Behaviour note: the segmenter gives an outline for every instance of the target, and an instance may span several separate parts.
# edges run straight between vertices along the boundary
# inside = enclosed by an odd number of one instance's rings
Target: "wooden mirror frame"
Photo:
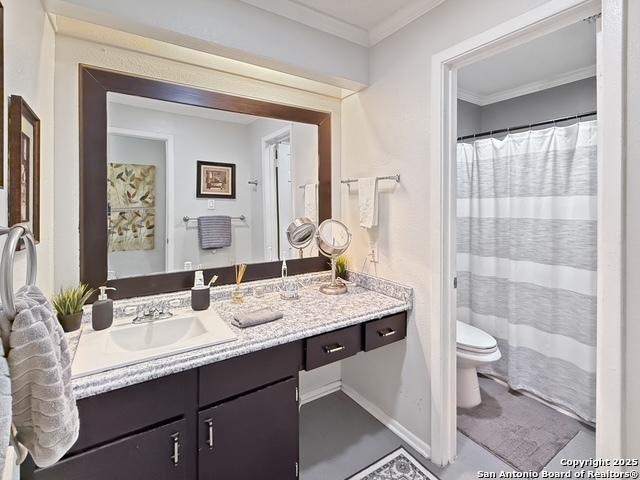
[[[309,124],[318,125],[318,185],[319,223],[331,217],[331,114],[327,113],[230,95],[89,66],[80,64],[79,69],[80,135],[80,280],[93,288],[107,284],[116,288],[113,299],[172,292],[189,289],[193,284],[193,271],[179,271],[116,279],[107,281],[108,238],[106,217],[107,211],[107,93],[111,92],[160,100],[188,105]],[[297,274],[329,269],[326,257],[318,256],[287,261],[289,274]],[[248,264],[245,281],[279,277],[281,272],[281,261]],[[205,269],[205,278],[209,279],[214,273],[219,276],[217,285],[236,283],[234,266]]]

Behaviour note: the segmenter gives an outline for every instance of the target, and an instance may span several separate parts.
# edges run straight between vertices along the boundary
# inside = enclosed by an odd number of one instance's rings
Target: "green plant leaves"
[[[52,299],[52,304],[58,315],[69,315],[77,313],[81,311],[86,302],[96,290],[89,288],[87,284],[82,284],[79,286],[66,289],[61,289]]]

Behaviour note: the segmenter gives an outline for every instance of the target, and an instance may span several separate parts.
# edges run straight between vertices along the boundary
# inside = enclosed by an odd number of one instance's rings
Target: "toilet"
[[[494,337],[480,329],[459,321],[457,322],[457,406],[463,408],[475,407],[481,403],[481,398],[477,374],[477,367],[497,361],[502,357]]]

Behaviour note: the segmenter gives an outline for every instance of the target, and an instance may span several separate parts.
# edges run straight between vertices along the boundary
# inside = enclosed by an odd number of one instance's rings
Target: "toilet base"
[[[457,368],[457,406],[461,408],[471,408],[481,404],[481,397],[478,379],[477,371],[475,367],[469,368]]]

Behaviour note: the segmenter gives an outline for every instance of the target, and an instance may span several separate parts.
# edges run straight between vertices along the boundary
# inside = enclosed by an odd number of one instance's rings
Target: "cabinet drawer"
[[[405,311],[400,313],[377,320],[369,322],[364,325],[364,351],[369,351],[400,340],[406,337],[407,321],[407,316]]]
[[[305,369],[310,370],[354,355],[360,351],[362,347],[362,343],[361,328],[359,324],[354,326],[312,337],[306,340],[306,358]]]
[[[187,461],[193,458],[186,453],[194,448],[193,441],[187,437],[186,421],[184,419],[127,437],[63,460],[48,468],[36,470],[32,478],[39,480],[110,480],[120,478],[126,478],[140,480],[184,480],[188,479],[187,468]]]
[[[104,443],[150,426],[159,424],[181,416],[195,403],[197,388],[197,377],[195,371],[187,371],[112,391],[77,401],[80,420],[79,438],[71,449],[70,453],[78,452],[99,444]]]
[[[291,343],[244,355],[199,368],[199,406],[201,407],[213,404],[285,378],[297,375],[302,363],[302,342],[296,342]]]

